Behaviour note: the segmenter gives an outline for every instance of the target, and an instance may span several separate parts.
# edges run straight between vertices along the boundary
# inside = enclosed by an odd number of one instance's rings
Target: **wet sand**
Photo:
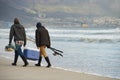
[[[26,67],[22,67],[23,63],[24,62],[19,62],[19,59],[18,61],[18,65],[16,66],[12,66],[11,64],[12,62],[13,61],[0,56],[0,80],[120,80],[120,79],[109,78],[105,77],[97,76],[88,74],[73,72],[60,69],[53,68],[51,67],[52,68],[47,68],[43,66],[41,67],[37,67],[33,65],[35,64],[31,63],[28,63],[30,64]]]

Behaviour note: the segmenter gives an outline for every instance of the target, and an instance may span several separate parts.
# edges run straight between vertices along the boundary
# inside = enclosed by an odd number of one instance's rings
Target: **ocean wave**
[[[84,30],[78,29],[72,29],[74,30],[68,29],[58,29],[60,30],[56,29],[48,29],[48,30],[50,34],[50,36],[52,40],[65,41],[73,41],[88,42],[120,42],[120,28],[116,28],[114,29],[99,29],[101,30],[97,29],[82,29]],[[9,29],[0,29],[0,40],[1,38],[8,39],[9,35]],[[26,30],[27,36],[31,36],[33,39],[35,36],[35,27],[34,29],[32,28],[27,28]]]
[[[52,38],[52,41],[63,41],[76,42],[81,42],[94,43],[92,42],[96,43],[100,42],[98,43],[107,43],[105,42],[110,43],[120,43],[120,39],[114,39],[116,40],[108,39],[96,39],[82,38],[75,38],[77,39],[69,38],[64,39],[62,38]]]
[[[101,34],[114,33],[120,33],[120,28],[117,28],[113,29],[100,29],[102,30],[98,29],[81,29],[83,30],[79,29],[72,29],[74,30],[68,29],[58,29],[60,30],[56,29],[49,29],[50,32],[55,34],[56,33],[60,33],[58,34],[63,33],[67,34],[68,32],[68,34],[73,33],[71,34],[75,33],[74,34],[80,33],[85,34],[100,34],[101,32]]]

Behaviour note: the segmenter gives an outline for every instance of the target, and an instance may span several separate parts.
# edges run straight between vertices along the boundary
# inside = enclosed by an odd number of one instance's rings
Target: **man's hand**
[[[37,49],[40,49],[40,47],[37,47]]]

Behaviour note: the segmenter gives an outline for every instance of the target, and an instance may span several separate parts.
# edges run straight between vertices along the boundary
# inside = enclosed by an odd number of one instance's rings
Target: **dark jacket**
[[[36,45],[37,47],[44,46],[50,47],[50,37],[47,29],[44,28],[46,27],[41,26],[37,28],[36,31],[35,37],[36,43]]]
[[[26,44],[26,35],[25,30],[23,26],[19,24],[13,24],[11,27],[9,37],[9,43],[10,45],[14,36],[14,41],[24,41],[24,47]]]

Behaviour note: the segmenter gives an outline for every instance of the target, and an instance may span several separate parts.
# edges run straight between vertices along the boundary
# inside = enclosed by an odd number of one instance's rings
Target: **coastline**
[[[120,80],[120,79],[111,78],[99,76],[88,74],[74,72],[60,69],[53,68],[51,67],[52,68],[47,68],[43,66],[41,67],[35,67],[33,63],[32,64],[31,61],[27,67],[22,67],[23,63],[19,61],[18,60],[18,65],[16,66],[11,66],[12,60],[10,60],[0,56],[0,80],[39,80],[37,79],[44,80]]]

